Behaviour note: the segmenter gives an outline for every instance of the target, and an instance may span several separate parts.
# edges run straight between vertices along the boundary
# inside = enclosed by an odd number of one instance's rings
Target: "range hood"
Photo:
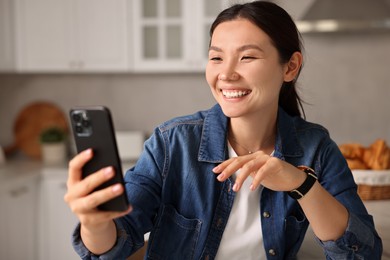
[[[297,26],[301,33],[326,33],[349,32],[363,32],[390,31],[390,5],[389,0],[315,0],[309,7],[302,17],[296,22]]]

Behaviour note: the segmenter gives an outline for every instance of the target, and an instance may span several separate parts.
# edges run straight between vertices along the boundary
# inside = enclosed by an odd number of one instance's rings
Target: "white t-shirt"
[[[215,259],[219,260],[232,259],[266,259],[266,255],[264,250],[262,233],[260,211],[260,197],[262,186],[251,192],[249,188],[252,182],[252,177],[248,177],[243,184],[239,192],[236,193],[231,212]],[[237,155],[231,146],[229,144],[229,157],[237,157]],[[233,175],[233,180],[239,173],[239,171]]]

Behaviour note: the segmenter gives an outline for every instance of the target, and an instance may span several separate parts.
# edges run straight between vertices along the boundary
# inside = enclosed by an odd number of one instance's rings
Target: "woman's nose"
[[[225,81],[231,81],[238,80],[239,76],[237,72],[233,71],[228,71],[230,72],[221,72],[218,76],[218,80]]]
[[[239,79],[239,75],[235,70],[233,65],[230,64],[224,68],[219,74],[218,76],[218,80],[225,81],[232,81],[237,80]]]

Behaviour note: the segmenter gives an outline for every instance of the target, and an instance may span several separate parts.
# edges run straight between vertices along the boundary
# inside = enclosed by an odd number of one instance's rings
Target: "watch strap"
[[[307,176],[305,180],[302,184],[302,185],[295,189],[288,192],[288,195],[296,200],[303,198],[312,187],[315,183],[318,178],[317,177],[314,170],[309,167],[305,166],[298,166],[297,168],[301,170],[307,174]]]

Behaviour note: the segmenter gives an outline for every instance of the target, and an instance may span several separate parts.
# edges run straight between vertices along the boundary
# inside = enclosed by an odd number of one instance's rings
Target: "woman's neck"
[[[242,155],[252,153],[261,150],[269,154],[273,151],[274,147],[276,132],[276,124],[277,114],[268,117],[262,115],[261,118],[242,118],[244,117],[236,118],[231,118],[229,127],[228,138],[230,144],[238,155]]]

